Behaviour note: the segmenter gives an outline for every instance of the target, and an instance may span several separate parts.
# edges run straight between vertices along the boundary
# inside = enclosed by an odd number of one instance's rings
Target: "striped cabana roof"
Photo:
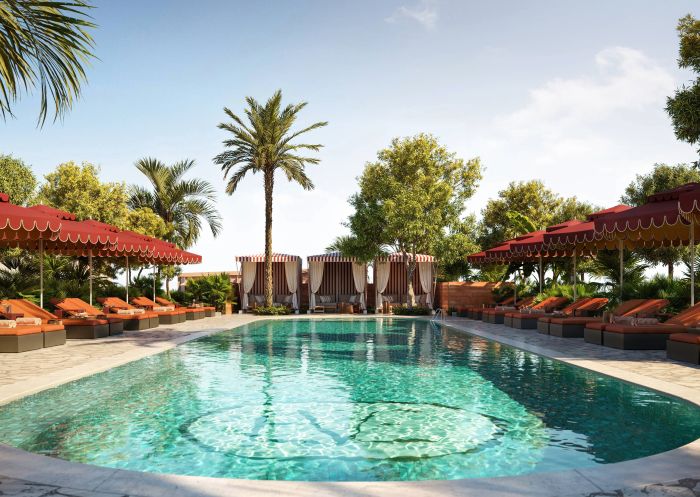
[[[397,252],[385,256],[377,257],[375,261],[382,262],[404,262],[411,257],[411,254],[404,254]],[[416,254],[416,262],[435,262],[435,257],[431,255],[423,254]]]
[[[279,253],[272,253],[272,262],[292,262],[301,261],[301,257],[299,256]],[[265,254],[253,254],[255,255],[239,256],[236,257],[236,261],[241,262],[265,262]]]
[[[354,257],[350,257],[346,256],[339,252],[328,252],[330,253],[321,254],[317,255],[307,256],[307,261],[312,262],[355,262],[358,260]]]

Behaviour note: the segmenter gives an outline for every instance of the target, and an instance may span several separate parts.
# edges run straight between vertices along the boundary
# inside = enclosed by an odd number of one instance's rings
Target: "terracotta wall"
[[[492,290],[497,287],[500,283],[486,282],[439,282],[436,288],[436,302],[442,309],[447,310],[451,307],[459,308],[474,305],[490,304],[494,303]]]

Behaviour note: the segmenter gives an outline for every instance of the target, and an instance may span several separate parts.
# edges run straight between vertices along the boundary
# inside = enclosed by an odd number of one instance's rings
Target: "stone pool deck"
[[[343,497],[512,496],[583,497],[700,496],[700,440],[678,449],[639,460],[584,469],[499,478],[444,481],[400,482],[287,482],[238,480],[143,473],[83,465],[32,454],[6,446],[0,446],[0,496],[40,497],[47,496],[84,497],[228,496],[237,497],[283,495],[288,496]],[[0,404],[138,359],[164,351],[190,340],[262,319],[246,315],[232,315],[187,322],[142,332],[125,332],[124,336],[94,341],[71,341],[65,346],[19,354],[3,354],[0,358]],[[565,339],[541,335],[533,330],[520,330],[458,318],[449,318],[443,322],[456,329],[590,369],[682,398],[700,405],[700,368],[666,360],[664,351],[621,351],[584,343],[582,339]],[[299,315],[281,319],[313,318],[320,319],[331,317]]]

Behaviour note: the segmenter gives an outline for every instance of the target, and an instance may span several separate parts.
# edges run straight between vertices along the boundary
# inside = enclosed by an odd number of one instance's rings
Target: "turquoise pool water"
[[[422,321],[369,319],[365,321],[305,320],[260,322],[191,342],[173,350],[62,386],[0,407],[0,441],[28,450],[74,461],[135,470],[234,478],[296,480],[401,480],[446,479],[512,475],[596,465],[641,457],[678,447],[700,437],[700,410],[690,404],[542,357]]]

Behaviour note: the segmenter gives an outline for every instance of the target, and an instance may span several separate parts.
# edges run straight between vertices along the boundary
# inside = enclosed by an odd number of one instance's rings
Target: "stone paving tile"
[[[162,326],[151,330],[137,331],[125,331],[123,335],[95,340],[68,340],[66,345],[15,354],[2,354],[0,362],[0,386],[13,384],[17,382],[47,375],[47,374],[86,364],[86,363],[116,356],[139,349],[151,349],[199,332],[212,326],[224,329],[254,320],[251,316],[233,315],[194,321],[188,321],[167,327]]]
[[[563,357],[581,360],[591,360],[605,365],[662,380],[696,390],[700,393],[700,367],[667,359],[665,351],[640,351],[620,350],[587,343],[581,338],[561,338],[541,334],[534,330],[520,330],[504,326],[461,318],[450,318],[445,321],[467,331],[472,331],[485,334],[497,340],[501,338],[557,352]]]

